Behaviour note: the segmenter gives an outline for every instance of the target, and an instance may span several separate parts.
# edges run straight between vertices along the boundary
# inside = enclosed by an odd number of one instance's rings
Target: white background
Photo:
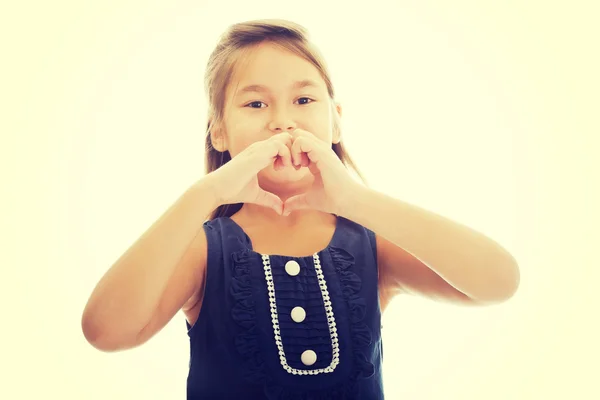
[[[0,399],[184,399],[190,346],[182,313],[147,344],[126,352],[105,354],[87,344],[80,329],[81,314],[93,287],[110,266],[191,183],[202,176],[206,105],[202,79],[207,58],[222,31],[232,23],[258,18],[288,18],[307,27],[331,66],[334,83],[344,108],[343,139],[372,187],[472,226],[501,243],[517,257],[521,270],[521,289],[508,303],[486,308],[461,307],[417,298],[402,298],[391,304],[384,317],[384,381],[387,399],[494,400],[519,399],[597,399],[598,345],[598,259],[594,250],[598,242],[598,161],[593,160],[598,150],[599,79],[597,11],[582,2],[510,1],[506,2],[432,1],[368,2],[368,6],[341,2],[279,2],[119,1],[89,1],[21,2],[0,6],[2,162],[0,282],[2,315]]]

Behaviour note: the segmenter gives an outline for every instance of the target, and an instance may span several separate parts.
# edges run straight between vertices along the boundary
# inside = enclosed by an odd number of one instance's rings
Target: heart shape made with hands
[[[297,170],[306,166],[315,178],[305,192],[287,198],[281,205],[282,209],[278,213],[285,216],[296,210],[307,209],[319,210],[323,212],[339,214],[340,208],[350,194],[354,192],[354,182],[348,173],[347,169],[329,145],[310,132],[301,129],[297,129],[291,132],[292,140],[286,144],[290,150],[291,165]],[[283,160],[274,161],[283,167]]]
[[[306,146],[306,141],[303,145],[302,143],[295,141],[303,136],[305,141],[307,137],[311,140],[316,139],[313,135],[308,132],[293,132],[292,139],[287,145],[289,150],[290,164],[296,170],[307,167],[315,179],[309,188],[304,192],[293,196],[282,202],[281,207],[281,214],[285,216],[294,210],[301,209],[318,209],[325,210],[323,207],[327,201],[320,169],[315,162],[311,161],[308,153],[302,150],[301,146]],[[289,157],[287,156],[278,156],[274,164],[275,170],[279,171],[285,168],[283,157]],[[321,146],[309,145],[304,149],[310,151],[322,151]],[[289,161],[285,160],[286,164]]]

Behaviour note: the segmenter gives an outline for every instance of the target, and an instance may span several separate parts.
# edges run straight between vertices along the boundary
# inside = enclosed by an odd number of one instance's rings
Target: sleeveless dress
[[[205,295],[199,316],[193,327],[186,321],[190,343],[189,373],[187,379],[187,400],[229,399],[308,400],[332,400],[345,399],[376,400],[383,399],[382,366],[383,354],[375,234],[368,229],[338,215],[335,232],[328,246],[315,254],[302,257],[279,255],[264,255],[254,251],[249,237],[239,225],[229,217],[220,217],[203,223],[208,245]]]

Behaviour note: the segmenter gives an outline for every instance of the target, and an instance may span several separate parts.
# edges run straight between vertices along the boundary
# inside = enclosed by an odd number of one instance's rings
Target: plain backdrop
[[[232,23],[258,18],[286,18],[306,26],[328,61],[343,109],[343,133],[347,147],[373,188],[471,226],[504,245],[517,259],[521,269],[521,288],[507,303],[485,308],[460,307],[411,296],[395,300],[383,316],[385,398],[419,400],[598,399],[598,282],[598,190],[599,78],[597,10],[594,2],[493,1],[297,2],[114,1],[90,2],[60,0],[55,2],[23,1],[0,6],[1,223],[1,268],[0,399],[184,399],[190,349],[183,314],[179,313],[160,333],[140,348],[106,355],[86,343],[80,327],[81,314],[92,289],[109,267],[203,171],[203,151],[207,109],[202,79],[207,58],[222,31]]]

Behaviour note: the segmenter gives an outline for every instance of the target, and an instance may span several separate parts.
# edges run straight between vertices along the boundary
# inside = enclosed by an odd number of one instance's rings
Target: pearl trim
[[[270,257],[267,255],[262,255],[262,257],[268,290],[270,309],[272,318],[275,341],[278,349],[281,365],[288,373],[296,375],[316,375],[322,373],[330,373],[334,371],[339,362],[339,347],[337,331],[335,319],[325,279],[321,269],[320,260],[317,253],[313,253],[313,257],[314,265],[325,308],[332,346],[332,361],[330,365],[324,368],[311,370],[301,370],[293,368],[288,365],[282,343],[275,296],[275,292],[272,273],[271,272]]]

